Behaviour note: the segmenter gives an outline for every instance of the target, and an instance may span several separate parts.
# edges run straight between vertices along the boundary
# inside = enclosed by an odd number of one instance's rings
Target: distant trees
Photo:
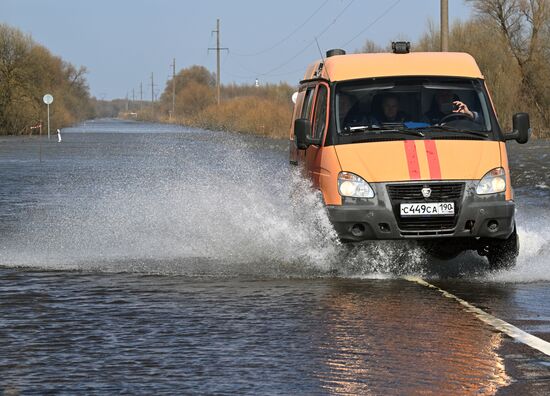
[[[368,39],[367,39],[362,47],[358,52],[359,53],[374,53],[387,52],[388,50],[377,44],[372,40]]]
[[[477,12],[479,20],[491,25],[499,34],[503,43],[515,62],[515,67],[519,76],[519,95],[532,108],[539,131],[545,130],[550,137],[550,0],[469,0]]]
[[[175,116],[172,121],[203,128],[251,133],[274,137],[287,137],[292,113],[292,107],[291,96],[295,89],[286,83],[263,85],[259,87],[252,85],[223,85],[221,89],[222,103],[217,106],[215,83],[215,75],[202,66],[195,65],[180,71],[176,76],[176,99]],[[172,108],[172,80],[168,80],[160,99],[160,105],[153,114],[149,106],[139,113],[139,119],[168,121],[170,112]]]
[[[216,101],[215,86],[215,75],[202,66],[195,65],[188,68],[180,70],[175,77],[176,85],[176,102],[175,115],[181,117],[191,117]],[[161,96],[160,100],[162,109],[166,112],[172,108],[172,94],[173,80],[171,79],[167,82],[165,90]]]
[[[19,134],[31,132],[29,127],[45,119],[45,106],[42,102],[42,96],[46,93],[51,93],[54,97],[54,103],[51,107],[51,122],[53,127],[61,127],[72,124],[80,120],[93,117],[93,108],[90,101],[89,91],[85,77],[86,69],[82,67],[78,68],[58,57],[54,56],[44,47],[36,43],[28,36],[16,29],[5,24],[0,24],[0,134]]]
[[[550,9],[548,0],[469,0],[477,13],[473,19],[463,22],[456,22],[451,26],[449,42],[450,50],[470,53],[477,61],[488,83],[501,124],[505,129],[510,130],[513,113],[521,111],[529,112],[534,135],[540,137],[550,137]],[[439,28],[430,22],[427,30],[413,49],[419,51],[439,51]]]
[[[119,114],[125,112],[128,101],[124,99],[100,100],[96,98],[92,98],[91,100],[94,110],[95,117],[100,118],[115,118],[119,116]],[[138,106],[141,104],[133,102],[133,106]],[[136,110],[134,108],[130,110]]]

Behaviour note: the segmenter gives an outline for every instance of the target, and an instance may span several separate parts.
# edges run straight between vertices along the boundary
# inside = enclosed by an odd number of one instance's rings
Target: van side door
[[[294,108],[290,128],[289,154],[289,161],[291,165],[298,165],[298,159],[299,151],[296,144],[294,130],[294,121],[302,117],[302,114],[305,101],[306,93],[307,89],[301,86],[299,89]]]
[[[315,93],[315,99],[313,107],[312,138],[319,140],[320,144],[316,145],[310,145],[305,151],[305,161],[308,174],[312,181],[314,186],[318,188],[321,170],[322,146],[323,148],[329,117],[329,88],[327,84],[318,82]]]
[[[306,86],[304,91],[301,91],[299,95],[303,95],[302,105],[300,111],[295,115],[295,119],[301,118],[308,119],[311,121],[313,120],[313,111],[312,113],[316,89],[315,85]],[[293,135],[293,147],[296,151],[295,164],[305,164],[305,150],[299,150],[296,145],[294,134]],[[291,160],[292,158],[292,152],[291,154]]]

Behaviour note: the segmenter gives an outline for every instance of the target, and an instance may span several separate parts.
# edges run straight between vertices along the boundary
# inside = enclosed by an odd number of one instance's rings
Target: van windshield
[[[426,136],[433,138],[443,138],[460,136],[477,139],[493,137],[492,115],[482,81],[474,79],[436,77],[426,78],[400,77],[396,78],[372,79],[341,83],[336,86],[336,119],[338,134],[345,136],[372,136],[383,131],[395,133],[397,138],[407,135]]]

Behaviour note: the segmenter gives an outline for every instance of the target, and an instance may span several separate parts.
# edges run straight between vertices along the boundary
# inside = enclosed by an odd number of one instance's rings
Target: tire
[[[490,269],[495,270],[512,269],[516,264],[517,257],[519,254],[519,240],[515,225],[512,234],[507,239],[492,241],[488,247],[488,251],[486,255],[489,262]]]

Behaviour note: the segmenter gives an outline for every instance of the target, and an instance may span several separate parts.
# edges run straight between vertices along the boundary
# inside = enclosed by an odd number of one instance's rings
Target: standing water
[[[511,170],[517,199],[521,252],[516,269],[496,274],[487,273],[485,260],[468,253],[449,263],[430,262],[418,249],[398,243],[367,243],[352,254],[338,243],[317,195],[288,167],[287,142],[173,126],[113,120],[95,120],[63,131],[63,142],[43,142],[41,163],[37,138],[9,137],[0,141],[0,392],[114,393],[322,393],[406,393],[431,392],[492,394],[501,389],[515,389],[518,383],[537,390],[542,386],[537,376],[523,383],[515,361],[504,354],[512,343],[451,302],[398,277],[403,274],[418,274],[471,298],[493,312],[544,337],[550,333],[550,310],[537,302],[550,295],[550,143],[534,141],[524,146],[510,145]]]

